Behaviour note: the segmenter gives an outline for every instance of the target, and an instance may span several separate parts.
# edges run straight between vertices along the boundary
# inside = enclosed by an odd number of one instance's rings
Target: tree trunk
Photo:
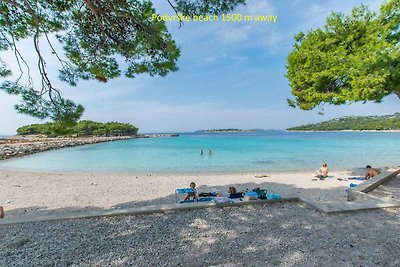
[[[400,91],[396,91],[395,93],[398,97],[400,100]]]

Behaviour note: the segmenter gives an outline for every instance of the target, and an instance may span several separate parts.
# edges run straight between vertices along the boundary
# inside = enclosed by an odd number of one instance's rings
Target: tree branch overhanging
[[[170,0],[167,0],[167,1],[171,7],[174,11],[177,16],[178,16],[179,20],[179,28],[181,28],[184,24],[180,16],[179,17],[179,13],[177,9],[172,3]]]

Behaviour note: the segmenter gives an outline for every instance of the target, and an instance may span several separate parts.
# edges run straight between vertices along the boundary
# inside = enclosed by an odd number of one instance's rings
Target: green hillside
[[[400,113],[396,113],[392,115],[376,116],[354,116],[337,118],[332,120],[327,121],[314,124],[303,125],[286,129],[289,131],[329,131],[352,130],[400,130]]]

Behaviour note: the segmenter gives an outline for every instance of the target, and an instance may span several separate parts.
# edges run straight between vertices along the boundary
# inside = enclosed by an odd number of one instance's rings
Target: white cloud
[[[234,45],[239,42],[242,42],[248,39],[250,33],[252,29],[252,25],[250,24],[246,24],[248,25],[243,25],[235,27],[230,26],[223,27],[217,32],[216,37],[221,43],[231,45],[229,46]],[[224,24],[227,25],[229,24]]]

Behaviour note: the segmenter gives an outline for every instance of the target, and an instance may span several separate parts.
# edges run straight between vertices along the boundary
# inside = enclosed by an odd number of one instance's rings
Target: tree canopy
[[[110,136],[128,136],[137,134],[138,128],[128,123],[112,122],[103,123],[85,120],[77,122],[74,126],[66,127],[57,122],[52,123],[38,124],[34,124],[21,127],[17,129],[17,135],[26,135],[41,134],[49,136],[76,135],[83,136],[90,136],[94,135],[101,136],[105,135]]]
[[[163,76],[178,69],[177,62],[181,52],[170,35],[164,22],[151,19],[151,15],[156,12],[150,0],[121,0],[117,1],[85,0],[68,1],[58,0],[2,0],[0,4],[0,51],[12,50],[19,65],[20,73],[13,75],[6,62],[0,58],[0,78],[4,78],[0,88],[9,94],[21,96],[21,103],[15,106],[18,112],[27,114],[40,118],[50,118],[55,121],[72,123],[78,120],[82,115],[84,108],[70,100],[64,99],[60,88],[55,88],[53,78],[49,75],[46,62],[50,60],[57,60],[60,65],[58,78],[72,86],[76,86],[79,80],[96,80],[104,82],[120,76],[122,71],[126,77],[133,78],[140,74],[146,73],[152,76],[156,75]],[[244,0],[234,0],[230,1],[218,0],[205,1],[199,0],[165,0],[175,12],[185,14],[195,13],[200,14],[213,13],[217,14],[231,10],[237,5],[244,3]],[[18,48],[18,41],[25,38],[32,38],[32,47],[37,57],[37,65],[29,66]],[[30,68],[35,68],[39,71],[41,78],[40,86],[34,85],[30,73]],[[48,35],[55,35],[57,39],[63,46],[63,51],[57,51]],[[54,58],[45,58],[42,43],[47,43]],[[126,67],[122,70],[118,63],[118,57],[122,57],[126,63]],[[22,80],[24,75],[28,76],[27,81]]]
[[[395,94],[400,98],[400,0],[390,0],[382,5],[379,12],[374,12],[364,5],[354,8],[351,14],[333,13],[328,17],[325,26],[305,33],[301,32],[295,36],[294,50],[288,55],[287,74],[294,98],[288,100],[290,106],[297,107],[304,110],[310,110],[325,103],[337,105],[361,101],[369,101],[380,102],[386,95]]]

